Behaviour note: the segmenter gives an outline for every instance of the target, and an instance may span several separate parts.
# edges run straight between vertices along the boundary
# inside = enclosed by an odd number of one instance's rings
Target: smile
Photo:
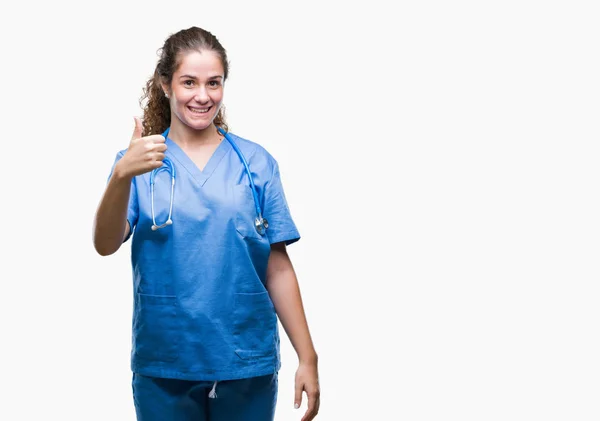
[[[199,108],[189,107],[188,105],[188,109],[190,109],[193,113],[202,114],[207,113],[212,107],[213,106],[206,108]]]

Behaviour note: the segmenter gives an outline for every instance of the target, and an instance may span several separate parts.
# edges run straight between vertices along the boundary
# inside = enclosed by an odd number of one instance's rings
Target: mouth
[[[200,115],[208,113],[212,108],[212,106],[204,108],[199,108],[188,106],[187,108],[194,114]]]

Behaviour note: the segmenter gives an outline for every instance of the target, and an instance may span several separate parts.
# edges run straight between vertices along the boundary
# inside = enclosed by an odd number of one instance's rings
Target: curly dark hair
[[[229,71],[229,64],[226,51],[216,37],[206,30],[196,27],[191,27],[168,36],[163,46],[158,51],[159,58],[153,75],[147,82],[139,102],[143,110],[143,136],[161,133],[170,126],[171,114],[169,101],[164,95],[161,85],[161,81],[167,84],[171,84],[173,75],[179,64],[182,54],[191,51],[211,50],[219,56],[224,70],[224,83],[227,79]],[[225,118],[224,108],[222,105],[213,122],[224,130],[229,131]]]

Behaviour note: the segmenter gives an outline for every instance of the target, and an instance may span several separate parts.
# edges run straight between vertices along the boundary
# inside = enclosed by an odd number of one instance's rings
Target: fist
[[[161,135],[142,136],[143,130],[143,126],[141,121],[138,117],[134,117],[135,122],[135,126],[128,149],[117,165],[120,165],[123,173],[128,177],[132,177],[146,173],[162,166],[167,148],[165,142],[165,138]]]

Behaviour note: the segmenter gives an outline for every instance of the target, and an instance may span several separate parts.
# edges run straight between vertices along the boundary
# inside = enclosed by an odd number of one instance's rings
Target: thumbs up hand
[[[163,161],[167,147],[165,143],[165,137],[158,135],[142,136],[143,130],[143,126],[141,121],[138,117],[134,117],[135,122],[135,126],[128,149],[122,158],[117,164],[120,168],[120,172],[127,177],[132,177],[146,173],[162,166]]]

